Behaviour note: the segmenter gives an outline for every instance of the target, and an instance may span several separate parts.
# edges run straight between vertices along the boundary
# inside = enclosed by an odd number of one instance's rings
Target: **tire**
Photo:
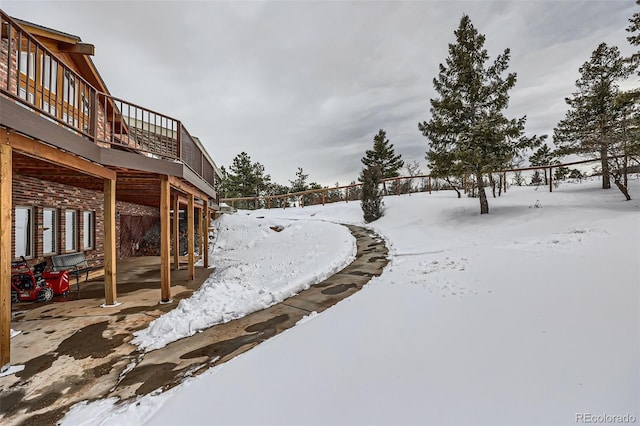
[[[17,303],[19,302],[18,293],[17,291],[12,288],[11,291],[11,302],[12,304]]]
[[[52,289],[48,287],[44,287],[38,294],[37,299],[38,302],[48,302],[52,300],[54,295]]]

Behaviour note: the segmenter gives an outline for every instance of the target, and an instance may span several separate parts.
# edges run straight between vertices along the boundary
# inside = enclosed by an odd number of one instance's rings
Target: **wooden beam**
[[[91,44],[85,43],[67,44],[69,43],[60,42],[58,44],[58,48],[61,53],[65,53],[78,54],[93,56],[95,55],[95,46]]]
[[[169,303],[171,300],[170,252],[170,190],[169,177],[165,175],[161,177],[160,188],[161,195],[160,206],[160,211],[161,233],[160,240],[161,263],[160,267],[161,271],[161,303]]]
[[[116,213],[116,180],[106,179],[104,181],[104,271],[105,303],[106,306],[113,306],[117,304],[116,259]]]
[[[203,232],[203,243],[204,249],[202,254],[203,256],[203,264],[204,268],[209,268],[209,237],[210,215],[207,203],[205,205],[203,211],[203,220],[202,224]]]
[[[172,187],[186,194],[192,194],[199,198],[204,200],[208,200],[209,196],[203,192],[188,185],[183,182],[179,179],[173,176],[169,176],[169,181]]]
[[[11,251],[12,237],[11,231],[12,225],[12,149],[10,145],[3,143],[0,146],[0,372],[9,367],[10,362],[11,306],[11,261],[12,255]]]
[[[194,216],[195,212],[194,203],[194,198],[195,198],[193,194],[189,194],[187,211],[188,213],[188,272],[188,279],[193,280],[195,276],[195,255],[194,251],[195,249],[194,245],[195,241]]]
[[[173,237],[174,259],[174,267],[177,271],[180,267],[179,260],[179,210],[180,206],[179,202],[179,198],[176,194],[173,197]]]
[[[198,208],[199,212],[199,246],[199,252],[202,259],[204,259],[204,245],[205,237],[204,216],[204,207]]]
[[[17,152],[58,165],[89,175],[102,179],[116,179],[116,173],[109,169],[100,165],[55,148],[13,132],[9,131],[9,139],[11,147]]]

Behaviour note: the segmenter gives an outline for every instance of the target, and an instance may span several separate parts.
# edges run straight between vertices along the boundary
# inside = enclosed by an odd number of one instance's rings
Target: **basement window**
[[[83,250],[91,249],[95,249],[95,212],[91,211],[83,211]]]
[[[18,258],[22,256],[29,258],[33,257],[33,209],[29,207],[15,207],[15,257]]]
[[[77,212],[74,210],[65,210],[65,250],[68,252],[72,252],[77,250]]]
[[[56,254],[57,250],[57,213],[56,209],[50,208],[45,208],[43,211],[43,226],[42,231],[43,251],[43,255],[49,255]]]

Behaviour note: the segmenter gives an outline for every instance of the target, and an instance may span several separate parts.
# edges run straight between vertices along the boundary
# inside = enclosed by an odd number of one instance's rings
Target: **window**
[[[52,94],[57,93],[57,77],[58,65],[56,61],[52,59],[49,55],[44,55],[43,65],[42,80],[43,80],[42,84],[45,89],[49,89]]]
[[[95,213],[91,211],[83,211],[83,249],[93,249],[94,245]]]
[[[33,212],[32,208],[26,207],[15,207],[15,257],[17,258],[21,256],[28,257],[33,257]]]
[[[43,255],[54,254],[57,252],[57,243],[56,245],[57,237],[57,213],[55,209],[49,208],[45,208],[43,211],[43,226],[42,230],[43,250]]]
[[[66,210],[65,213],[65,251],[77,251],[77,212],[73,210]]]
[[[19,69],[21,74],[27,75],[27,69],[28,71],[28,78],[34,79],[35,73],[35,56],[33,52],[28,53],[27,51],[21,51],[19,57],[20,57],[19,62],[20,60]]]
[[[27,95],[27,91],[25,88],[21,87],[19,89],[19,97],[27,101],[32,104],[34,103],[34,94],[30,92]]]
[[[64,72],[63,89],[63,97],[64,101],[74,106],[76,105],[75,88],[76,83],[75,76],[67,70]]]

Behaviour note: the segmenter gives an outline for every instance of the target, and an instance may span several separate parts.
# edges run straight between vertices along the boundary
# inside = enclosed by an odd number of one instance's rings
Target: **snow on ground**
[[[355,295],[236,358],[161,395],[144,397],[122,407],[106,400],[75,407],[63,424],[121,424],[145,422],[150,425],[229,424],[575,424],[589,418],[601,422],[619,415],[640,422],[640,252],[640,184],[635,180],[630,191],[634,200],[626,203],[616,189],[601,191],[597,182],[561,186],[549,194],[544,188],[511,188],[502,198],[489,199],[491,214],[480,216],[477,199],[456,199],[453,192],[385,197],[386,215],[371,226],[388,240],[391,261],[384,273]],[[323,222],[362,223],[359,202],[256,212],[236,218],[279,222],[285,219],[317,220],[307,226],[323,226]],[[297,252],[308,253],[320,246],[301,239]]]
[[[217,234],[213,250],[210,256],[210,263],[215,266],[214,272],[192,296],[179,302],[177,308],[155,320],[146,329],[136,332],[133,343],[148,351],[162,347],[178,339],[192,335],[199,330],[245,316],[250,313],[266,308],[302,291],[336,273],[354,260],[356,251],[355,239],[345,227],[333,224],[301,221],[266,220],[260,217],[237,214],[223,216],[216,222]],[[313,255],[303,255],[309,252],[310,244],[313,249]]]

